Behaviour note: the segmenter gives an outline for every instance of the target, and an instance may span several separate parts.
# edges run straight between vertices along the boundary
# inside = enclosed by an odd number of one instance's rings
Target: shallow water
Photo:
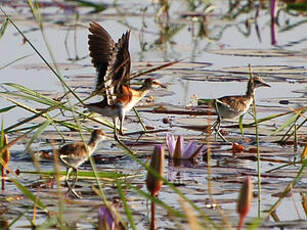
[[[103,12],[96,14],[88,13],[93,9],[77,7],[80,16],[76,33],[77,56],[82,59],[74,61],[68,60],[75,57],[73,24],[75,23],[75,14],[64,13],[57,5],[40,8],[43,14],[46,36],[65,81],[83,98],[90,95],[95,81],[95,70],[91,65],[87,47],[88,25],[91,20],[98,20],[116,41],[126,29],[131,29],[130,48],[133,72],[149,69],[148,64],[155,65],[178,59],[184,61],[167,68],[149,74],[169,86],[167,90],[155,90],[149,104],[145,99],[137,108],[147,126],[162,129],[169,129],[171,133],[184,135],[186,140],[194,139],[204,142],[208,136],[199,130],[195,132],[195,126],[205,126],[214,122],[215,116],[194,116],[186,114],[180,115],[170,112],[176,110],[190,112],[196,110],[204,111],[211,108],[198,108],[197,98],[211,99],[226,95],[241,94],[245,92],[248,77],[248,64],[252,65],[255,74],[259,73],[272,87],[256,89],[257,118],[290,111],[307,105],[306,22],[285,31],[286,26],[305,21],[304,12],[293,16],[284,10],[279,13],[279,25],[276,29],[277,46],[271,44],[270,16],[268,8],[259,9],[259,15],[255,21],[255,8],[250,9],[250,13],[241,13],[234,20],[227,17],[228,5],[223,1],[214,1],[215,10],[202,21],[198,18],[185,17],[181,16],[193,12],[184,1],[171,1],[170,6],[170,14],[169,27],[182,26],[181,30],[168,40],[161,44],[156,44],[160,34],[166,33],[160,28],[167,24],[163,16],[157,17],[158,5],[149,1],[121,1],[117,7],[111,6]],[[213,219],[221,224],[221,217],[217,210],[208,208],[213,203],[210,193],[220,206],[233,228],[237,223],[236,202],[241,184],[241,180],[248,175],[252,176],[256,189],[257,177],[255,153],[244,152],[233,155],[231,146],[211,137],[212,161],[208,163],[205,150],[196,165],[183,166],[177,170],[166,164],[165,175],[180,171],[180,176],[174,182],[182,192]],[[281,145],[274,143],[282,137],[270,135],[291,116],[285,116],[259,125],[260,135],[260,149],[263,158],[261,163],[262,181],[261,206],[261,216],[265,217],[265,210],[269,209],[277,199],[274,194],[282,192],[295,177],[299,169],[299,164],[271,172],[265,172],[299,157],[306,142],[307,127],[300,128],[298,135],[298,148],[295,152],[293,145]],[[0,67],[20,57],[31,55],[1,70],[0,83],[17,83],[51,97],[63,95],[63,89],[53,73],[47,67],[28,44],[23,44],[22,38],[10,24],[0,42],[0,50],[4,55],[0,60]],[[96,152],[95,161],[99,171],[117,171],[139,175],[128,182],[146,191],[144,180],[146,173],[142,167],[109,142],[104,142]],[[97,223],[97,207],[101,201],[93,192],[90,185],[95,185],[94,180],[80,179],[77,188],[82,194],[84,204],[66,202],[64,214],[70,225],[80,229],[94,228],[92,223]],[[280,221],[276,222],[272,218],[263,222],[260,228],[279,228],[278,225],[288,228],[304,229],[306,225],[305,214],[301,204],[300,192],[306,193],[306,172],[302,177],[289,198],[284,199],[277,211]],[[6,1],[2,7],[12,18],[17,25],[45,58],[51,60],[38,27],[31,15],[29,8],[20,1],[16,1],[17,8],[10,7],[11,1]],[[149,210],[148,201],[131,190],[126,189],[126,195],[138,229],[149,228]],[[165,143],[165,132],[144,136],[137,140],[138,136],[122,137],[125,142],[131,144],[131,149],[139,154],[142,160],[152,152],[152,143]],[[25,148],[30,136],[11,148],[12,159],[9,165],[10,169],[25,171],[34,170],[31,158]],[[227,139],[243,144],[247,150],[255,146],[255,128],[245,128],[245,136],[241,137],[239,129],[226,127]],[[30,147],[35,152],[41,150],[52,152],[51,140],[62,140],[51,125]],[[25,198],[11,203],[5,202],[9,210],[0,215],[0,220],[7,220],[11,221],[33,204]],[[58,210],[56,186],[49,188],[28,187],[46,203],[51,210]],[[165,209],[157,207],[157,226],[162,229],[176,229],[180,226],[189,226],[178,219],[169,217]],[[33,114],[17,108],[2,114],[5,128]],[[167,186],[163,186],[158,198],[178,210],[182,210],[177,195]],[[119,207],[120,201],[115,184],[106,183],[104,187],[109,200]],[[134,114],[130,112],[125,121],[125,128],[130,132],[142,130]],[[13,183],[8,182],[6,189],[0,196],[3,201],[8,197],[22,194]],[[22,173],[18,178],[22,184],[28,186],[41,180],[36,176]],[[258,202],[255,197],[247,222],[252,222],[257,215]],[[41,162],[41,171],[53,170],[52,160]],[[81,139],[77,133],[71,138],[68,129],[58,125],[59,129],[67,132],[66,141]],[[13,229],[30,224],[23,216],[13,225]],[[38,213],[35,224],[43,223],[46,219],[46,214]],[[153,109],[162,106],[170,110],[166,113],[153,113]],[[97,123],[87,120],[82,123],[88,127],[102,127]],[[20,100],[34,108],[43,108],[41,104]],[[0,109],[12,104],[1,97]],[[245,124],[254,121],[249,114],[244,117]],[[197,36],[201,24],[206,30],[202,36]],[[163,117],[172,121],[171,126],[162,122]],[[65,47],[65,37],[68,31],[68,53]],[[121,205],[118,209],[125,220],[127,219]],[[90,170],[90,164],[86,163],[80,170]],[[200,13],[204,6],[203,2],[195,11]],[[32,207],[25,214],[32,219]],[[250,34],[243,34],[248,30],[246,22],[249,22]],[[30,124],[37,124],[44,119],[37,119]],[[289,101],[289,104],[280,104],[281,100]],[[135,145],[140,143],[151,142],[149,145]],[[4,15],[0,14],[0,20],[4,21]],[[260,36],[255,32],[258,25]],[[299,125],[306,117],[306,113],[304,118],[300,118]],[[72,118],[68,112],[65,118]],[[223,126],[234,124],[224,122]],[[147,7],[143,17],[142,10]],[[241,1],[241,7],[247,1]],[[106,129],[111,135],[112,129]],[[15,133],[11,137],[21,134]]]

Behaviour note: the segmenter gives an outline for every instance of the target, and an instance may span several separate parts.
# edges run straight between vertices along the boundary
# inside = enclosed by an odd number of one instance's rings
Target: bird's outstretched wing
[[[90,53],[91,59],[92,57],[92,62],[97,71],[96,92],[102,92],[107,95],[106,98],[109,105],[113,104],[116,99],[116,95],[121,91],[121,85],[129,79],[130,69],[131,63],[129,49],[129,41],[130,31],[125,32],[116,44],[111,37],[105,29],[96,22],[91,22],[89,30],[92,34],[89,35],[89,41],[88,41]]]
[[[129,43],[130,31],[125,32],[115,45],[112,56],[111,56],[109,65],[106,74],[112,78],[112,83],[116,86],[117,86],[126,81],[129,79],[131,62],[129,50]]]
[[[92,62],[95,68],[96,68],[97,74],[96,86],[95,91],[97,91],[101,90],[105,88],[104,84],[106,80],[105,78],[111,56],[112,56],[113,50],[115,47],[115,43],[107,31],[95,21],[93,21],[90,25],[90,26],[89,30],[91,34],[88,37],[88,42],[90,54],[91,59],[92,57]]]

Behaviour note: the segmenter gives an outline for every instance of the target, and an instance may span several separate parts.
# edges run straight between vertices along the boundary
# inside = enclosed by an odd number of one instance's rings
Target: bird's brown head
[[[272,87],[264,81],[261,77],[257,76],[256,77],[255,76],[253,80],[254,82],[254,88],[263,87]]]
[[[95,140],[99,140],[100,141],[105,139],[106,137],[106,136],[105,132],[100,129],[97,129],[93,130],[93,131],[91,135],[91,139]]]
[[[157,80],[153,78],[149,78],[145,80],[143,87],[150,89],[155,88],[161,87],[163,88],[167,88],[167,86],[166,86]]]

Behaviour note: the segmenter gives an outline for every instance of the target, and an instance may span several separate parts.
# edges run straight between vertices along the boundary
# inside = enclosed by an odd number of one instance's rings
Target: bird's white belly
[[[244,110],[236,110],[228,106],[222,105],[220,105],[218,109],[218,113],[219,113],[222,119],[236,119],[247,112],[249,109],[251,102],[249,102]]]

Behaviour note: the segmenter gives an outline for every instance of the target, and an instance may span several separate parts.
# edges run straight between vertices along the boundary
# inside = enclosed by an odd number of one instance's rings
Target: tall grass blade
[[[288,115],[294,113],[303,113],[306,109],[307,111],[307,107],[305,106],[306,107],[301,107],[287,112],[278,114],[274,114],[264,118],[257,119],[256,122],[259,124],[263,122],[267,121],[280,117]],[[244,127],[253,127],[251,126],[255,125],[255,120],[254,122],[247,124],[244,125]]]
[[[303,175],[305,170],[305,168],[307,165],[307,159],[305,159],[302,163],[300,169],[297,174],[293,181],[289,183],[286,187],[283,192],[283,196],[278,199],[267,212],[266,218],[267,216],[267,218],[271,216],[271,215],[279,206],[284,198],[287,197],[287,196],[291,190],[295,188],[295,186],[299,180]]]
[[[102,3],[97,3],[86,0],[70,0],[70,1],[78,3],[79,6],[82,7],[93,7],[95,9],[93,13],[98,13],[107,9],[107,5]]]
[[[294,114],[294,115],[290,117],[287,121],[282,124],[278,129],[274,131],[271,135],[275,135],[280,132],[284,129],[289,126],[294,122],[296,121],[299,116],[299,114]]]
[[[135,226],[133,218],[132,213],[129,207],[124,193],[123,192],[122,188],[121,183],[118,179],[116,182],[117,182],[117,186],[120,197],[123,203],[126,214],[130,225],[129,227],[134,230],[136,229],[136,226]]]
[[[8,106],[0,109],[0,113],[2,113],[7,112],[16,107],[16,105],[12,105],[14,106]]]
[[[31,112],[37,115],[37,117],[40,116],[46,119],[52,119],[53,123],[61,124],[61,125],[66,127],[70,129],[74,129],[79,130],[79,127],[76,125],[65,121],[57,120],[53,118],[52,118],[47,114],[45,114],[46,112],[47,111],[39,112],[36,110],[15,100],[6,96],[3,96],[3,93],[0,93],[0,95],[1,95],[18,106],[19,107],[26,110]],[[22,123],[26,123],[23,121],[22,121],[17,124],[10,127],[8,128],[12,129],[12,127],[16,128],[18,126]],[[33,117],[32,117],[29,119],[33,119]],[[103,124],[104,123],[100,122],[101,123]]]
[[[303,162],[307,157],[307,145],[306,143],[303,152],[302,150],[301,158],[301,162]]]
[[[239,118],[239,125],[240,131],[242,136],[244,136],[244,132],[243,121],[243,116],[242,114]]]
[[[54,103],[50,103],[50,101],[48,101],[43,98],[33,96],[25,95],[19,93],[11,92],[4,92],[6,93],[2,93],[0,94],[4,94],[17,98],[17,97],[26,101],[31,101],[47,105],[52,106],[57,105]],[[60,105],[62,103],[56,103]]]
[[[4,83],[4,84],[17,90],[24,94],[20,94],[13,92],[2,92],[2,94],[5,94],[21,98],[25,100],[29,100],[36,101],[36,102],[51,106],[54,106],[59,105],[59,108],[67,110],[71,110],[63,105],[65,104],[60,102],[59,102],[40,93],[34,90],[32,90],[21,85],[13,83]]]
[[[4,122],[2,118],[1,125],[1,131],[0,136],[1,134],[0,139],[0,148],[3,148],[4,146]]]
[[[22,125],[27,124],[31,121],[41,116],[44,117],[46,113],[52,110],[58,106],[53,106],[46,109],[45,110],[38,113],[35,113],[35,115],[29,117],[21,121],[6,128],[5,131],[7,133],[19,131],[22,131],[31,129],[33,130],[40,126],[41,125],[35,125],[23,128],[22,128],[18,130],[14,129]]]
[[[30,154],[33,160],[35,165],[39,172],[40,170],[40,168],[38,163],[31,151],[30,146],[44,131],[52,122],[49,118],[48,120],[47,120],[43,123],[42,124],[34,134],[29,141],[26,146],[26,149]]]
[[[56,215],[51,215],[53,216],[49,216],[45,222],[37,226],[35,226],[35,230],[43,230],[50,229],[53,227],[51,226],[56,226],[58,222],[57,217]]]
[[[98,179],[106,179],[110,181],[111,182],[113,182],[117,180],[124,180],[130,178],[132,178],[138,176],[138,175],[123,174],[116,172],[110,172],[98,171],[96,175],[97,175]],[[35,171],[20,171],[20,173],[27,174],[38,174],[43,176],[52,177],[56,175],[56,172],[54,171],[43,171],[39,172]],[[93,171],[78,171],[78,178],[91,179],[96,179]],[[66,175],[66,171],[59,171],[58,174],[64,176]]]
[[[25,58],[32,56],[32,54],[28,55],[26,55],[18,58],[2,66],[0,66],[0,70],[2,70],[11,65]]]
[[[11,229],[14,224],[21,218],[24,216],[25,216],[25,215],[31,208],[32,207],[27,207],[29,208],[26,208],[24,212],[23,212],[12,221],[10,223],[7,227],[7,228],[4,229]]]
[[[48,210],[46,205],[39,199],[27,188],[20,183],[16,180],[12,178],[9,178],[9,180],[11,180],[23,194],[31,200],[35,205],[35,202],[37,206],[45,212],[48,213]]]
[[[179,199],[179,202],[182,207],[185,214],[187,218],[189,226],[189,229],[194,230],[201,230],[202,228],[199,222],[198,218],[193,212],[193,211],[183,199]]]
[[[5,18],[5,19],[1,26],[0,31],[0,40],[2,38],[7,28],[9,20],[7,19],[9,18]]]
[[[4,15],[8,18],[9,22],[13,25],[18,32],[23,38],[31,47],[36,53],[43,61],[48,67],[55,75],[57,78],[66,89],[73,94],[76,99],[82,104],[83,104],[83,102],[79,97],[66,83],[61,75],[52,67],[42,55],[31,42],[17,26],[14,22],[6,13],[0,6],[0,9]],[[49,51],[51,52],[51,49],[47,45]],[[44,34],[43,35],[45,38]],[[52,54],[51,56],[53,57]]]
[[[41,22],[42,20],[41,15],[39,9],[39,5],[37,1],[38,0],[33,1],[35,2],[33,4],[32,0],[27,0],[29,6],[32,12],[32,14],[37,22]],[[41,29],[42,29],[42,25],[43,24],[39,23]]]

